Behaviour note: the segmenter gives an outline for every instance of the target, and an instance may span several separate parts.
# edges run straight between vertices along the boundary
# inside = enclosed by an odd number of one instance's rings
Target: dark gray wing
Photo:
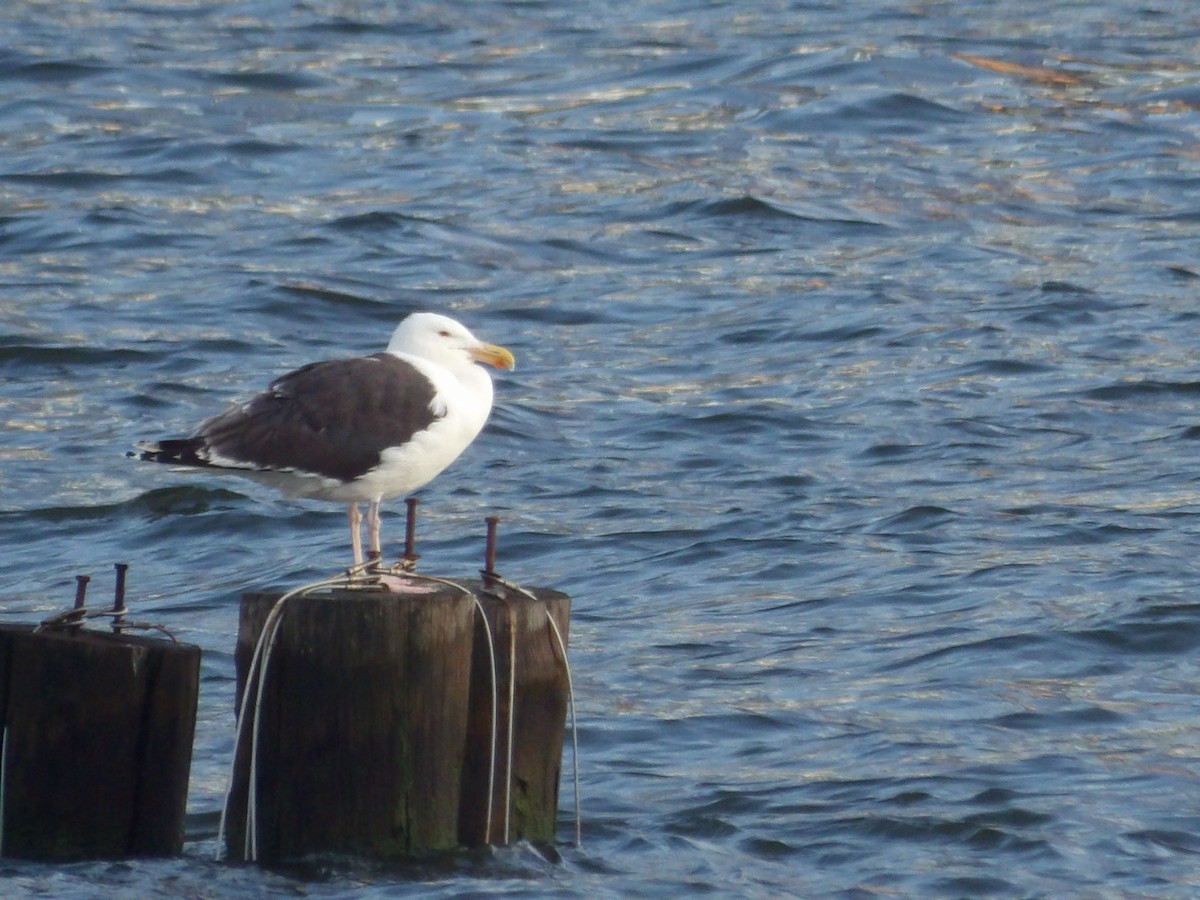
[[[410,364],[385,352],[367,357],[320,362],[307,365],[277,379],[262,394],[205,422],[195,436],[214,454],[235,463],[261,469],[283,469],[312,473],[343,481],[351,480],[378,466],[384,449],[404,444],[438,418],[432,407],[435,391],[431,382]]]

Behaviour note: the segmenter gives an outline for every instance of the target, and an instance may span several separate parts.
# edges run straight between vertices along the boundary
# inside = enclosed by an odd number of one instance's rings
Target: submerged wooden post
[[[200,649],[161,638],[78,629],[35,631],[32,626],[0,625],[0,855],[57,860],[177,855],[182,851],[187,792],[198,694]]]
[[[339,590],[287,599],[267,663],[259,716],[254,782],[250,777],[256,687],[252,692],[237,753],[227,816],[228,849],[230,858],[281,861],[309,855],[347,853],[382,858],[395,858],[456,847],[475,605],[472,596],[447,585],[402,594],[378,590]],[[239,698],[248,677],[256,643],[270,611],[281,595],[253,592],[243,597],[237,652]],[[254,840],[247,841],[247,800],[255,791]]]
[[[484,590],[480,582],[465,582],[479,594],[487,622],[477,618],[472,662],[469,727],[465,754],[459,836],[464,845],[500,844],[523,839],[542,844],[554,843],[568,695],[565,649],[568,636],[570,597],[549,589],[532,589],[526,597],[521,592],[498,590],[499,597]],[[562,638],[562,648],[547,617],[552,615]],[[497,702],[493,719],[493,697]]]

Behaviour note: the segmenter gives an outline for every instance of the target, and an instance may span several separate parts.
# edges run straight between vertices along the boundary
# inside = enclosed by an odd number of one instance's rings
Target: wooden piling
[[[250,776],[257,688],[252,687],[237,752],[225,826],[229,858],[276,862],[313,855],[348,854],[394,859],[453,848],[524,839],[549,844],[554,842],[567,696],[564,657],[546,616],[552,614],[566,643],[570,598],[545,588],[497,600],[476,581],[460,581],[468,592],[434,582],[415,582],[414,591],[338,590],[286,599],[263,684],[254,783]],[[255,647],[279,593],[244,594],[236,657],[240,698],[250,673]],[[249,790],[255,790],[254,840],[247,841]],[[496,675],[476,597],[487,616],[495,649]],[[493,775],[493,677],[498,705]],[[513,711],[511,780],[509,776],[509,709]]]
[[[568,695],[566,664],[563,653],[568,637],[570,597],[549,589],[532,589],[526,597],[521,592],[501,591],[502,599],[482,590],[480,582],[463,582],[479,594],[492,637],[490,650],[483,618],[477,618],[471,672],[470,713],[463,771],[462,803],[459,821],[459,835],[462,845],[502,844],[523,839],[546,845],[554,844]],[[562,638],[562,648],[547,617],[552,615]],[[495,659],[495,690],[493,694],[492,655]],[[493,720],[493,696],[498,710]],[[493,768],[493,721],[495,742]]]
[[[0,855],[59,860],[177,855],[182,851],[187,793],[198,693],[200,648],[149,636],[70,629],[37,632],[30,626],[0,626]]]
[[[475,604],[472,596],[447,585],[422,593],[340,590],[287,599],[267,665],[260,705],[254,785],[250,778],[255,692],[239,742],[227,815],[229,858],[281,861],[322,854],[352,854],[389,859],[447,849],[456,846]],[[239,697],[248,678],[255,645],[279,593],[244,594],[237,650]],[[255,841],[246,842],[248,791],[255,790]]]

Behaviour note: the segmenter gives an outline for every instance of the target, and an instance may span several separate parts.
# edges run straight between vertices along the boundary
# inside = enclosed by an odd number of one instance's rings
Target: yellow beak
[[[478,362],[490,365],[498,368],[511,370],[515,368],[515,358],[509,350],[501,346],[486,343],[468,349],[469,355]]]

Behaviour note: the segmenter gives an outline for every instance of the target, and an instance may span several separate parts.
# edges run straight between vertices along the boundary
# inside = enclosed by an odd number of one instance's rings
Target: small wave
[[[197,515],[215,509],[227,509],[244,504],[247,497],[232,490],[197,486],[177,486],[150,490],[121,505],[122,511],[146,514],[156,517]]]
[[[299,144],[283,143],[263,140],[243,139],[232,141],[225,146],[226,150],[233,155],[254,158],[274,156],[301,150]]]
[[[1057,709],[1045,712],[1024,711],[1003,715],[990,720],[991,724],[999,727],[1024,731],[1050,729],[1055,730],[1084,725],[1112,725],[1124,721],[1124,716],[1114,711],[1093,705],[1088,705],[1071,709]]]
[[[216,509],[226,509],[243,504],[247,498],[233,491],[195,486],[177,486],[154,489],[144,492],[129,500],[107,504],[80,506],[46,507],[38,509],[0,513],[0,518],[8,517],[52,523],[68,523],[134,515],[155,518],[180,515],[194,515]]]
[[[319,284],[304,282],[287,282],[273,286],[275,290],[291,297],[319,300],[326,304],[334,306],[363,307],[374,307],[380,302],[376,299],[359,294],[324,286]],[[287,306],[290,311],[295,309],[291,306]]]
[[[355,36],[362,35],[425,36],[448,33],[451,29],[446,25],[439,22],[391,18],[391,14],[397,10],[391,10],[386,7],[380,7],[381,10],[388,9],[388,13],[381,13],[378,21],[373,21],[341,15],[306,25],[302,30],[318,35],[326,33],[330,34]]]
[[[1101,647],[1107,651],[1117,650],[1126,653],[1158,655],[1193,653],[1200,645],[1200,604],[1157,604],[1137,609],[1136,613],[1110,627],[1081,630],[1072,633],[1075,638]]]
[[[1094,292],[1087,287],[1070,282],[1050,280],[1042,283],[1041,290],[1046,293],[1053,293],[1072,294],[1090,296],[1094,296]]]
[[[1177,278],[1184,280],[1191,280],[1200,278],[1200,274],[1191,267],[1180,265],[1170,265],[1166,267],[1166,271]]]
[[[520,306],[501,307],[498,311],[505,321],[522,321],[543,324],[570,326],[598,325],[617,321],[608,307],[585,308],[562,305],[550,302],[539,302]]]
[[[50,188],[73,188],[78,189],[101,188],[120,182],[128,177],[125,173],[104,172],[95,170],[76,169],[62,171],[5,173],[0,178],[6,181]]]
[[[1082,395],[1090,399],[1113,402],[1131,400],[1164,395],[1174,395],[1190,397],[1200,393],[1200,382],[1169,382],[1150,380],[1119,382],[1084,391]]]
[[[56,83],[66,84],[99,75],[107,74],[113,71],[111,67],[65,60],[51,60],[27,62],[25,57],[20,57],[14,54],[5,54],[0,60],[0,76],[10,79],[44,83]]]
[[[159,354],[128,348],[112,348],[81,346],[68,346],[49,344],[17,343],[4,344],[0,343],[0,366],[14,370],[30,368],[88,366],[101,366],[107,368],[136,364],[158,359]]]
[[[306,73],[271,71],[228,72],[210,73],[206,76],[221,83],[258,91],[263,90],[287,92],[318,89],[327,85],[327,80],[318,76]]]
[[[997,636],[946,646],[883,666],[883,671],[898,671],[961,655],[982,653],[991,656],[1003,657],[1024,656],[1031,650],[1041,648],[1047,643],[1047,639],[1040,635],[1026,633]]]
[[[22,183],[43,187],[84,190],[105,188],[120,184],[144,184],[199,185],[207,183],[207,179],[194,171],[173,166],[154,169],[137,169],[129,171],[103,171],[95,169],[78,169],[32,172],[17,172],[0,175],[0,179],[16,183]]]
[[[1172,852],[1180,852],[1192,855],[1200,855],[1200,837],[1195,832],[1163,829],[1147,829],[1125,833],[1124,838]]]
[[[772,110],[759,115],[755,122],[768,130],[787,133],[844,133],[855,130],[872,134],[909,135],[923,132],[932,127],[960,123],[971,119],[969,114],[941,103],[903,92],[869,93],[850,101],[819,100],[794,108]]]
[[[884,224],[864,219],[822,214],[819,210],[803,211],[777,201],[770,201],[748,194],[735,197],[695,200],[670,204],[660,212],[663,218],[680,217],[692,217],[714,219],[732,218],[741,220],[784,221],[802,224],[848,226],[868,228],[887,228]]]
[[[972,376],[981,375],[997,377],[1008,377],[1042,374],[1058,370],[1058,366],[1052,364],[1015,359],[994,358],[975,361],[959,367],[954,370],[957,375],[964,376]]]
[[[372,211],[365,213],[349,215],[336,218],[326,223],[326,227],[339,231],[353,233],[390,231],[394,229],[409,229],[426,220],[391,211]]]

